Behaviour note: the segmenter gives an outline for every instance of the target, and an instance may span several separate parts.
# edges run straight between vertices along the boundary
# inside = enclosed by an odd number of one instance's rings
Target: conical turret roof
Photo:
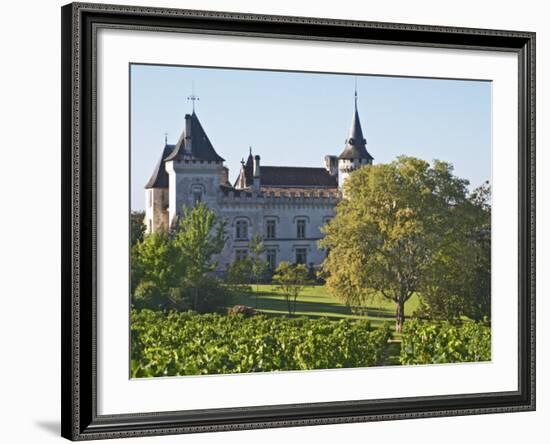
[[[373,160],[373,157],[367,152],[366,145],[367,142],[363,134],[357,107],[357,95],[355,98],[355,108],[349,135],[345,142],[345,146],[343,152],[340,154],[339,159],[353,160],[354,159],[364,159]]]
[[[173,152],[165,159],[168,161],[182,158],[185,154],[189,154],[194,158],[200,160],[224,162],[224,159],[218,155],[205,132],[194,110],[191,115],[187,114],[185,117],[186,121],[186,127],[182,132]]]
[[[153,188],[168,188],[168,175],[165,168],[165,163],[166,159],[174,150],[175,146],[173,145],[165,144],[162,154],[154,169],[153,173],[145,186],[146,189]]]

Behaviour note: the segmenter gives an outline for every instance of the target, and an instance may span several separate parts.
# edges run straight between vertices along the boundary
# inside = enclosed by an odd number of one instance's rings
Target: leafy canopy
[[[176,229],[170,233],[157,232],[145,235],[143,240],[132,247],[132,288],[134,292],[134,302],[139,301],[141,307],[175,306],[179,308],[190,308],[201,311],[208,310],[218,305],[227,295],[223,288],[211,274],[216,268],[215,256],[223,250],[225,222],[214,215],[216,214],[205,205],[201,203],[192,208],[184,208],[183,215]]]
[[[289,314],[290,316],[296,312],[296,302],[299,295],[302,291],[308,279],[308,268],[303,264],[290,264],[287,262],[281,262],[278,266],[273,276],[273,282],[276,286],[276,289],[284,295],[286,301]]]
[[[430,279],[434,274],[432,268],[442,253],[444,245],[453,244],[458,248],[464,240],[464,222],[460,221],[465,207],[468,203],[468,181],[454,176],[452,165],[436,160],[432,165],[417,158],[401,156],[391,163],[366,166],[352,173],[344,184],[344,198],[336,210],[336,217],[322,229],[326,236],[318,243],[329,252],[321,268],[329,290],[349,305],[366,305],[369,300],[379,295],[396,303],[396,330],[400,332],[405,319],[404,306],[411,296],[431,283]]]

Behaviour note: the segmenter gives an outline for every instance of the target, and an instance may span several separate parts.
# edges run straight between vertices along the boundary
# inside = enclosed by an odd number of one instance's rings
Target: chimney
[[[337,176],[338,174],[338,160],[337,156],[331,155],[326,155],[324,158],[324,164],[325,168],[329,173],[329,174],[333,176]]]
[[[184,149],[185,147],[185,152],[189,154],[192,154],[192,126],[191,115],[187,114],[185,116],[185,142]]]
[[[253,171],[253,186],[254,190],[259,191],[260,187],[260,158],[259,154],[254,156]]]
[[[224,166],[225,167],[222,167],[220,174],[220,184],[225,185],[230,185],[229,182],[229,172],[228,168]]]

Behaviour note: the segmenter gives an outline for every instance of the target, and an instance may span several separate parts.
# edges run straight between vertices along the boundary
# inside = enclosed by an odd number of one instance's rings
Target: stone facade
[[[317,247],[317,241],[322,238],[321,227],[334,216],[336,206],[342,197],[342,185],[346,178],[353,170],[372,163],[372,159],[366,148],[356,107],[351,129],[344,150],[340,156],[329,155],[324,158],[324,167],[318,168],[260,166],[260,155],[253,156],[251,150],[246,162],[242,161],[239,176],[233,185],[228,182],[228,169],[223,165],[224,160],[216,153],[195,113],[186,116],[185,129],[176,145],[166,145],[151,178],[146,186],[146,200],[145,223],[147,232],[171,229],[181,215],[184,207],[191,207],[198,202],[204,202],[222,218],[226,219],[227,241],[223,251],[218,259],[219,272],[223,272],[232,262],[247,255],[249,243],[253,236],[261,235],[266,251],[266,259],[273,268],[283,261],[294,263],[304,263],[311,267],[320,265],[326,253]]]

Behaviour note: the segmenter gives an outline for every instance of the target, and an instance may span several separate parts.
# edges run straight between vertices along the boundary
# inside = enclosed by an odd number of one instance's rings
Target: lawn
[[[297,300],[296,311],[296,316],[325,317],[335,320],[343,318],[365,318],[365,316],[355,315],[350,308],[331,295],[324,286],[319,285],[305,287]],[[288,315],[287,304],[284,296],[271,285],[254,285],[252,294],[245,294],[234,297],[232,301],[232,305],[240,304],[252,307],[266,313],[278,315]],[[374,300],[367,308],[366,318],[370,320],[375,328],[384,322],[394,323],[395,316],[395,304],[380,297]],[[418,299],[415,294],[405,305],[406,316],[410,316],[418,306]]]

